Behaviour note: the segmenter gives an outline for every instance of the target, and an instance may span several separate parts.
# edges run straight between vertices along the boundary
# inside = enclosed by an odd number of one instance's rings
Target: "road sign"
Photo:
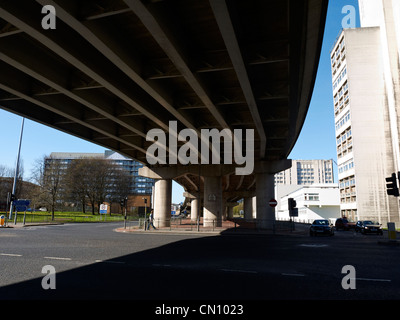
[[[30,200],[14,200],[13,203],[14,206],[24,206],[29,207],[30,203]]]
[[[107,210],[108,206],[105,204],[100,204],[100,214],[107,214]]]
[[[22,212],[27,210],[29,208],[30,204],[30,200],[14,200],[13,202],[14,210],[18,212]]]
[[[269,205],[272,207],[276,207],[277,205],[277,200],[273,199],[272,198],[269,202]]]

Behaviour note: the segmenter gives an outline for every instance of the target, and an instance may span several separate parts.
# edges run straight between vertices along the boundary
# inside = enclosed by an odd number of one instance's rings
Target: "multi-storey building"
[[[400,28],[394,17],[395,7],[400,8],[398,1],[386,0],[360,0],[361,28],[345,29],[341,31],[331,51],[331,63],[333,96],[339,184],[341,201],[340,205],[341,215],[357,220],[368,219],[378,221],[384,224],[389,221],[399,222],[399,205],[397,199],[386,194],[386,177],[399,170],[398,104],[400,100],[398,62],[399,46]]]
[[[124,170],[128,172],[131,178],[130,189],[130,194],[143,195],[152,195],[152,188],[154,185],[154,180],[152,179],[139,176],[138,173],[139,168],[143,167],[143,164],[136,161],[123,156],[115,152],[107,150],[103,153],[77,153],[59,152],[55,152],[51,153],[47,161],[59,161],[67,167],[70,163],[76,159],[88,159],[93,158],[106,159],[111,161],[119,166]]]
[[[306,185],[326,183],[334,183],[333,166],[332,160],[292,160],[292,167],[276,174],[275,175],[275,184],[296,185]]]

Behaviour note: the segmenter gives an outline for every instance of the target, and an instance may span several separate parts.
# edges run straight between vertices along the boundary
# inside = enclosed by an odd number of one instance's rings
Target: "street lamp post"
[[[19,170],[20,154],[22,139],[23,134],[24,122],[25,118],[22,118],[22,121],[20,135],[18,151],[14,177],[12,193],[15,197],[16,188],[16,186]],[[10,204],[9,220],[13,219],[12,218],[13,207],[14,199]]]

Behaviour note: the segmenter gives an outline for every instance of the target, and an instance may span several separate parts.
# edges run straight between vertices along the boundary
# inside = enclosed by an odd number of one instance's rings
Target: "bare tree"
[[[79,202],[81,205],[83,213],[86,213],[86,209],[87,197],[86,199],[87,191],[86,180],[83,176],[88,165],[87,160],[83,159],[76,159],[70,163],[66,171],[65,178],[64,182],[65,182],[66,195],[68,195],[68,198],[76,202]]]
[[[100,204],[109,199],[112,191],[113,183],[113,176],[114,166],[111,161],[102,159],[92,158],[94,159],[85,159],[85,165],[84,172],[82,172],[82,176],[86,187],[86,195],[89,202],[92,208],[92,214],[95,214],[96,207],[98,213],[99,211]]]
[[[14,180],[15,170],[7,167],[3,165],[0,165],[0,201],[5,201],[7,198],[7,194],[12,192]],[[16,186],[15,195],[16,199],[26,196],[26,192],[24,192],[23,187],[23,163],[21,159],[19,164],[17,180],[16,181]]]
[[[110,198],[110,202],[114,202],[121,203],[121,200],[125,199],[130,193],[130,187],[132,180],[128,170],[125,170],[116,165],[114,165],[113,172],[113,185],[111,191]],[[121,212],[123,212],[123,208],[121,206]],[[111,210],[110,213],[111,215]]]
[[[65,174],[65,166],[60,160],[51,158],[50,156],[44,156],[42,159],[38,160],[35,166],[33,173],[33,180],[39,187],[36,192],[32,196],[34,203],[48,207],[51,209],[52,216],[52,220],[54,220],[54,213],[56,209],[61,202],[63,189],[63,181]]]

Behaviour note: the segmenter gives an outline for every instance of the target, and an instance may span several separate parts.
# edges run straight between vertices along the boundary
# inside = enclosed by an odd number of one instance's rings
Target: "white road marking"
[[[0,255],[5,256],[11,256],[20,257],[23,255],[19,254],[14,254],[4,253],[0,253]]]
[[[306,275],[302,274],[290,273],[281,273],[281,275],[286,276],[292,276],[303,277]]]
[[[68,261],[72,260],[71,258],[59,257],[43,257],[46,259],[60,260],[64,260]]]
[[[123,264],[126,262],[121,261],[117,261],[101,260],[95,260],[95,262],[108,263],[119,264]]]
[[[370,281],[385,282],[391,282],[391,280],[389,279],[379,279],[363,278],[355,278],[355,280]]]
[[[255,274],[259,272],[250,270],[245,270],[229,269],[220,269],[221,271],[228,272],[236,272],[247,273],[251,273]]]
[[[329,246],[326,244],[301,244],[298,246],[304,247],[319,248]]]

